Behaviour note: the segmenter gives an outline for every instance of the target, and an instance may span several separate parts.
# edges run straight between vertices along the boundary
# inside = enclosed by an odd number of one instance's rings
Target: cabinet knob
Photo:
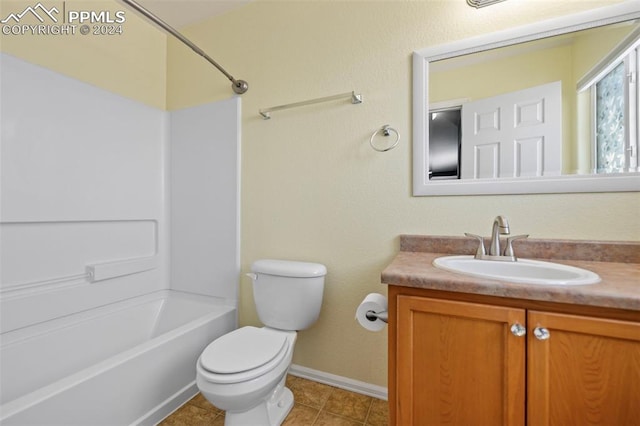
[[[550,338],[550,334],[549,330],[543,327],[536,327],[533,331],[535,337],[539,340],[546,340]]]
[[[526,333],[526,328],[522,325],[518,323],[514,323],[510,328],[510,332],[511,330],[512,334],[518,337],[523,337]]]

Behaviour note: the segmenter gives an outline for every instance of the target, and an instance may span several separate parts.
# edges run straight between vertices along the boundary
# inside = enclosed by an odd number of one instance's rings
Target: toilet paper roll
[[[373,311],[377,313],[387,311],[387,298],[383,295],[376,293],[369,293],[364,299],[358,307],[356,311],[356,318],[362,327],[370,331],[379,331],[383,329],[386,324],[383,320],[377,319],[373,321],[368,319],[366,315],[368,311]]]

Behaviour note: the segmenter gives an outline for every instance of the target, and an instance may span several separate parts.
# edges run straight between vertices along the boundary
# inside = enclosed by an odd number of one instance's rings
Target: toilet
[[[319,316],[323,295],[326,266],[316,263],[281,260],[264,259],[255,261],[251,266],[254,298],[258,316],[264,327],[245,326],[220,337],[206,347],[197,361],[197,386],[206,399],[221,410],[225,410],[225,426],[280,426],[293,406],[293,394],[285,385],[286,375],[290,366],[298,330],[304,330],[314,324]]]

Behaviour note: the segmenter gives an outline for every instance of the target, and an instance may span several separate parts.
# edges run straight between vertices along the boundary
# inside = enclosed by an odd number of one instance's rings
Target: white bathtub
[[[236,309],[213,298],[166,290],[153,293],[1,335],[0,362],[0,425],[80,425],[84,426],[103,425],[155,424],[197,392],[195,382],[197,357],[208,343],[236,327]]]

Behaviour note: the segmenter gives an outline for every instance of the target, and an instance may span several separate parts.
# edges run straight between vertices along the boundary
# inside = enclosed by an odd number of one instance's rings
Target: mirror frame
[[[429,124],[427,119],[429,110],[429,66],[431,62],[516,44],[567,33],[640,18],[640,8],[633,0],[614,5],[527,25],[415,51],[413,55],[413,196],[514,194],[594,192],[623,192],[640,190],[640,173],[567,175],[551,177],[433,181],[429,181]]]

